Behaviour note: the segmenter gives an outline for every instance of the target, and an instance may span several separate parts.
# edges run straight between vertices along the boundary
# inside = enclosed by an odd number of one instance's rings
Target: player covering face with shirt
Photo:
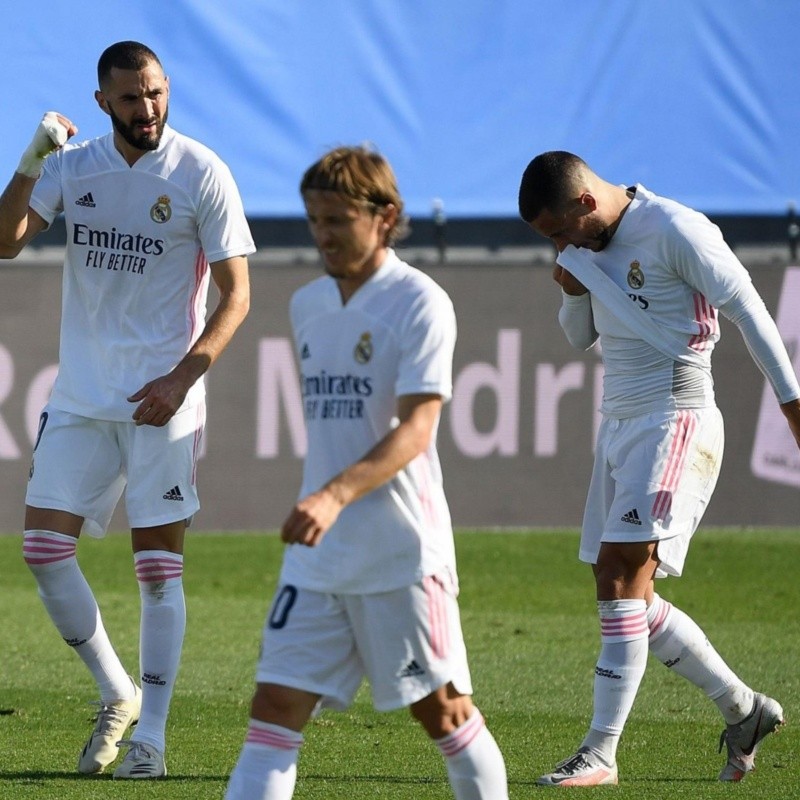
[[[443,754],[453,795],[459,800],[504,800],[508,794],[503,757],[471,698],[472,687],[458,612],[454,542],[435,443],[442,402],[450,397],[455,320],[451,300],[433,280],[399,259],[391,246],[404,229],[403,207],[390,166],[380,155],[361,147],[340,147],[308,168],[300,185],[311,231],[327,274],[296,291],[289,312],[299,365],[308,443],[300,495],[281,528],[286,546],[278,588],[265,626],[247,737],[228,787],[226,800],[287,800],[293,796],[302,731],[312,714],[324,707],[348,708],[363,677],[368,679],[377,710],[408,707]]]
[[[616,186],[602,179],[580,158],[562,150],[539,154],[526,168],[519,191],[520,216],[538,233],[554,242],[559,254],[553,276],[562,289],[559,321],[570,343],[583,350],[601,341],[604,372],[601,422],[582,527],[580,558],[593,566],[602,643],[594,680],[594,712],[588,732],[577,751],[537,781],[546,786],[587,786],[617,783],[616,749],[644,673],[648,652],[705,692],[723,714],[727,761],[718,778],[737,782],[752,770],[760,741],[784,721],[779,702],[751,689],[723,660],[693,620],[655,592],[655,578],[681,575],[691,539],[711,498],[721,465],[724,436],[711,375],[711,356],[719,336],[718,311],[738,326],[757,364],[772,386],[795,439],[800,446],[800,388],[777,329],[748,274],[707,217],[639,186]]]

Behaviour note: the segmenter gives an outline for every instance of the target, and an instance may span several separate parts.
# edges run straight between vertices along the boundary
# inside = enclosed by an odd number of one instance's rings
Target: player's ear
[[[103,93],[101,90],[96,90],[94,94],[97,103],[104,113],[109,114],[107,103]]]
[[[591,213],[597,209],[597,199],[589,192],[583,192],[579,199],[579,202],[582,207],[583,214]]]
[[[390,203],[382,207],[381,212],[384,224],[387,230],[391,230],[396,225],[398,218],[398,209],[394,204]]]

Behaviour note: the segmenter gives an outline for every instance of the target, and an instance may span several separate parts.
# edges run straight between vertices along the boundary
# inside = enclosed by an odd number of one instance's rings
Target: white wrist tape
[[[68,129],[59,122],[56,112],[46,112],[38,126],[30,144],[23,154],[18,167],[17,172],[32,178],[36,178],[40,176],[44,159],[68,140]]]

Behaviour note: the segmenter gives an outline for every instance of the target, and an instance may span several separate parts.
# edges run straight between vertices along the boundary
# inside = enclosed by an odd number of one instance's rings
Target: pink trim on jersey
[[[431,646],[434,656],[441,659],[446,657],[450,648],[450,635],[447,612],[447,594],[441,581],[435,576],[428,576],[423,578],[423,584],[428,602],[429,620]]]
[[[658,599],[659,604],[658,609],[654,618],[649,625],[650,636],[651,638],[657,634],[672,609],[672,604],[660,598]]]
[[[432,529],[436,529],[438,525],[438,517],[432,495],[431,488],[433,484],[430,456],[427,451],[418,455],[412,462],[414,473],[414,481],[418,489],[418,496],[421,505],[425,523]]]
[[[660,482],[660,488],[656,494],[651,514],[656,519],[665,519],[671,508],[672,498],[678,487],[683,471],[690,444],[697,425],[696,415],[690,410],[677,411],[677,429],[670,445],[670,449],[662,478]]]
[[[620,616],[600,618],[601,635],[604,639],[611,637],[626,639],[635,639],[647,634],[648,630],[646,609],[640,611],[630,612],[625,612]]]
[[[197,464],[199,456],[201,442],[204,428],[205,416],[205,407],[204,403],[200,403],[196,408],[196,419],[193,444],[192,457],[193,464],[192,466],[191,485],[196,485],[197,469]]]
[[[252,726],[247,730],[246,743],[252,744],[284,750],[294,750],[299,748],[303,741],[303,737],[298,735],[296,739],[272,730]]]
[[[23,557],[26,563],[32,565],[41,565],[60,562],[76,556],[77,538],[71,542],[65,541],[61,538],[56,539],[44,534],[26,535],[23,542]]]
[[[718,332],[718,318],[717,311],[707,300],[703,295],[698,293],[693,295],[694,308],[696,321],[699,327],[699,332],[691,336],[689,340],[688,346],[692,349],[699,351],[708,349],[708,342],[710,338]]]
[[[481,732],[485,726],[485,721],[481,713],[475,708],[473,715],[450,735],[443,739],[436,742],[440,750],[445,757],[452,757],[468,747]]]
[[[195,281],[195,285],[192,293],[189,311],[190,319],[190,330],[189,347],[193,344],[201,332],[200,328],[203,322],[200,318],[203,292],[201,291],[207,279],[207,274],[209,266],[202,248],[199,248],[194,265]]]
[[[154,557],[142,557],[137,559],[135,565],[136,578],[138,582],[145,583],[164,581],[173,578],[182,578],[183,564],[182,560],[160,556]]]

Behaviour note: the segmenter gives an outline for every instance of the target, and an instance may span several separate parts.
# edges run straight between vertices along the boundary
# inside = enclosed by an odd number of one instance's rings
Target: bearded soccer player
[[[81,658],[97,682],[100,698],[95,728],[79,755],[78,772],[98,773],[117,759],[119,745],[128,750],[114,772],[114,778],[157,778],[165,775],[165,727],[186,628],[182,581],[185,529],[199,507],[194,471],[205,420],[204,374],[223,351],[250,307],[247,256],[255,250],[238,191],[229,170],[211,150],[167,125],[169,82],[155,53],[141,43],[126,41],[111,45],[99,58],[97,102],[113,123],[111,134],[75,145],[67,142],[78,130],[66,116],[46,113],[0,201],[0,257],[13,258],[63,211],[67,230],[58,377],[41,417],[26,500],[24,555],[47,611],[63,639]],[[131,531],[134,568],[141,598],[139,687],[121,663],[106,632],[95,597],[78,564],[75,551],[81,532],[102,537],[123,491]],[[212,279],[220,294],[216,307],[206,321],[207,292]],[[131,739],[123,738],[128,727],[139,721]]]
[[[554,276],[563,291],[559,321],[571,345],[586,350],[600,340],[604,370],[602,415],[582,529],[580,560],[593,565],[601,635],[601,648],[594,679],[594,716],[580,748],[537,782],[547,786],[591,786],[618,782],[617,746],[644,673],[648,651],[675,672],[700,688],[717,705],[725,724],[722,741],[727,747],[727,760],[718,779],[737,782],[753,769],[760,742],[784,722],[780,702],[750,688],[724,661],[692,618],[655,592],[655,578],[681,575],[691,538],[713,493],[721,465],[723,442],[722,418],[715,402],[710,358],[719,336],[719,312],[738,327],[754,359],[772,387],[795,441],[800,445],[800,388],[778,330],[744,268],[707,217],[641,186],[616,186],[602,179],[577,155],[553,150],[535,157],[524,172],[519,193],[520,216],[538,233],[550,239],[559,251]]]

